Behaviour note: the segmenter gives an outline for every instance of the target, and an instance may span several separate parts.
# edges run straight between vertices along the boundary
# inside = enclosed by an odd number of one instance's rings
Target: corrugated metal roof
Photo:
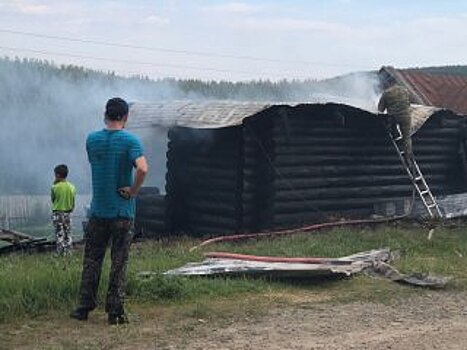
[[[220,128],[232,126],[241,125],[243,120],[269,108],[275,106],[286,105],[284,104],[257,102],[213,101],[173,101],[171,102],[143,103],[134,103],[131,107],[128,128],[165,127],[180,126],[203,129],[210,128]],[[415,133],[425,122],[430,117],[441,109],[433,107],[418,105],[412,105],[411,109],[412,119],[412,133]],[[312,106],[318,104],[301,104],[295,103],[287,106]],[[379,114],[367,110],[376,117]],[[333,103],[328,105],[339,106]],[[352,107],[358,110],[360,108]]]
[[[174,101],[170,102],[144,103],[134,103],[130,109],[130,116],[128,124],[128,128],[138,128],[152,126],[160,126],[164,127],[181,126],[195,128],[219,128],[238,125],[242,124],[243,119],[256,114],[270,107],[272,103],[256,102],[206,101]]]
[[[421,104],[443,108],[451,110],[458,114],[467,115],[467,76],[463,76],[442,74],[425,73],[417,70],[407,70],[395,69],[392,67],[383,67],[381,71],[385,72],[398,82],[407,87],[411,93],[415,101]]]

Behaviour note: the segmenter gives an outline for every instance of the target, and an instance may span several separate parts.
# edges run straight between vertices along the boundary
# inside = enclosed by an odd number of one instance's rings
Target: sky
[[[286,1],[266,0],[239,1],[187,0],[128,0],[124,1],[102,0],[0,0],[0,55],[37,58],[51,60],[58,64],[72,64],[125,75],[145,75],[152,78],[170,77],[241,81],[256,79],[321,79],[357,71],[374,70],[384,65],[391,65],[399,68],[425,66],[467,64],[467,1],[453,0],[290,0]]]

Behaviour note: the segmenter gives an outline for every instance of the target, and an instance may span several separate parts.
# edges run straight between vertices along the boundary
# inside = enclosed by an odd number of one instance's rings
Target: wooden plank
[[[16,231],[8,229],[0,228],[0,240],[1,240],[12,243],[18,243],[24,241],[32,241],[37,240],[37,237],[32,236]]]

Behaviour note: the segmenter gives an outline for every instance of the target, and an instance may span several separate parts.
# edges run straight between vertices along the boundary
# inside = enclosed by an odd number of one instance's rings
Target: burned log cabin
[[[147,235],[167,235],[181,233],[196,235],[257,231],[298,226],[328,219],[367,217],[374,214],[388,214],[400,214],[408,209],[413,192],[413,186],[394,148],[384,123],[386,117],[347,105],[328,104],[273,105],[254,103],[217,102],[192,103],[188,102],[173,102],[166,104],[149,104],[137,103],[132,106],[129,126],[134,132],[162,129],[167,131],[166,175],[165,194],[141,195],[137,209],[137,225]],[[464,119],[450,111],[415,105],[412,111],[414,152],[419,165],[434,195],[438,197],[466,191],[459,153],[459,135]],[[145,138],[145,148],[151,148],[151,139]]]

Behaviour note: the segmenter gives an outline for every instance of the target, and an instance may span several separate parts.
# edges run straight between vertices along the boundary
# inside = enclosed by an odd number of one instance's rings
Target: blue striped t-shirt
[[[117,190],[122,187],[133,185],[133,169],[135,165],[135,160],[143,155],[143,149],[140,140],[135,136],[124,130],[113,130],[103,129],[103,130],[91,133],[88,137],[86,143],[86,149],[91,167],[92,177],[92,185],[93,193],[90,212],[91,216],[99,218],[124,218],[133,219],[135,215],[135,199],[126,200],[118,194]]]

